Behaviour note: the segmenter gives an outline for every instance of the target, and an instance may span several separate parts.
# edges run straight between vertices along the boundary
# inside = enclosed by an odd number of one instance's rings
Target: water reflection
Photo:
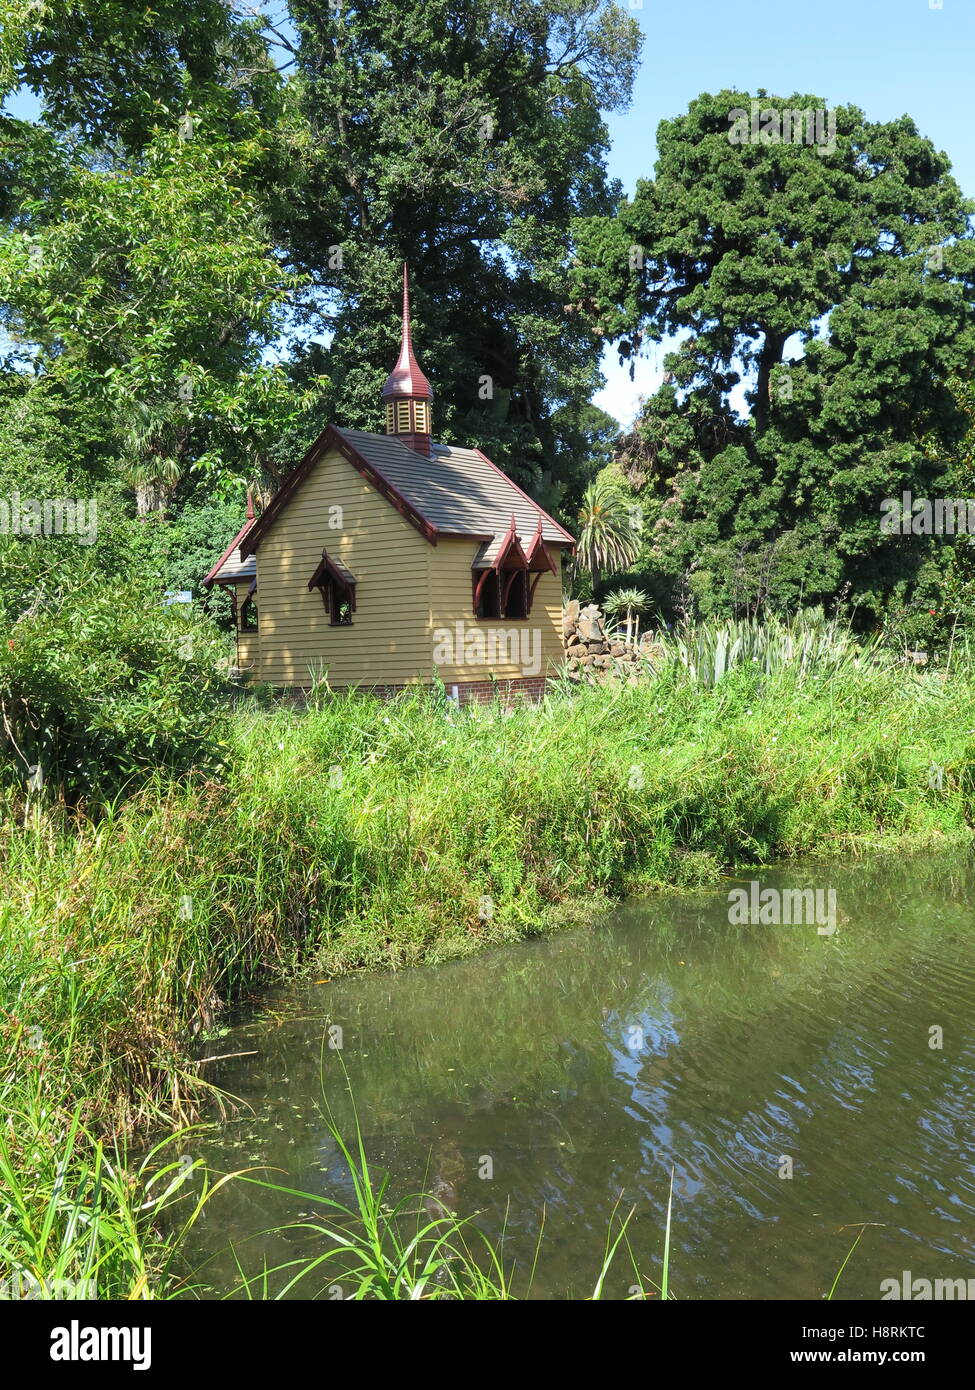
[[[347,1175],[321,1117],[322,1037],[328,1022],[340,1024],[346,1065],[372,1161],[392,1173],[398,1194],[424,1187],[442,1205],[506,1235],[507,1254],[530,1265],[543,1207],[547,1213],[535,1297],[581,1296],[592,1289],[614,1205],[637,1206],[631,1237],[643,1274],[658,1278],[668,1186],[674,1172],[673,1286],[679,1297],[818,1299],[829,1287],[861,1222],[874,1222],[842,1279],[845,1297],[878,1299],[881,1280],[908,1269],[925,1278],[969,1277],[975,1251],[972,1104],[975,1073],[973,875],[969,856],[953,855],[762,872],[762,886],[836,888],[840,929],[828,937],[809,927],[731,926],[727,919],[727,890],[632,903],[597,925],[433,969],[344,979],[276,998],[273,1018],[236,1029],[235,1044],[258,1055],[213,1065],[216,1080],[254,1108],[223,1125],[203,1156],[224,1170],[259,1161],[274,1166],[295,1188],[352,1195]],[[230,1187],[201,1228],[202,1248],[218,1288],[234,1280],[226,1242],[239,1240],[245,1267],[293,1256],[307,1237],[259,1234],[300,1214],[301,1204],[251,1187]],[[325,1048],[325,1089],[336,1119],[351,1130],[350,1101],[335,1055]],[[624,1297],[633,1274],[622,1264],[608,1294]],[[943,1047],[930,1047],[931,1028],[943,1029]]]

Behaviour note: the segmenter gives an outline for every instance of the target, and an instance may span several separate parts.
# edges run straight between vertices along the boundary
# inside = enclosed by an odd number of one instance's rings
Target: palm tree
[[[134,489],[137,514],[143,516],[155,511],[164,512],[188,467],[184,460],[192,433],[186,422],[176,420],[173,406],[130,401],[121,414],[123,445],[122,475],[125,482]]]
[[[614,572],[625,571],[639,554],[639,531],[633,522],[633,511],[625,495],[616,484],[604,478],[596,478],[585,490],[579,516],[579,533],[577,547],[577,564],[591,573],[594,589],[598,586],[600,571],[607,569]]]
[[[641,614],[646,612],[650,605],[650,597],[644,592],[635,588],[621,588],[606,596],[601,605],[608,618],[617,618],[625,612],[626,630],[626,644],[630,645],[633,635],[633,614]]]

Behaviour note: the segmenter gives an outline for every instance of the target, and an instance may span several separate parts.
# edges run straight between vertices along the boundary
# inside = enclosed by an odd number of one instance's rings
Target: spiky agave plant
[[[878,636],[862,642],[838,620],[827,618],[821,609],[812,609],[785,619],[778,618],[708,621],[680,629],[671,637],[662,639],[666,654],[684,666],[695,683],[705,687],[713,687],[738,665],[753,664],[769,677],[787,668],[794,669],[801,679],[812,673],[838,675],[865,664],[875,664],[882,659],[882,641]]]
[[[646,613],[651,603],[649,596],[641,590],[634,587],[616,589],[606,596],[601,605],[607,617],[616,621],[623,615],[625,620],[625,636],[627,644],[631,644],[634,634],[634,617]]]

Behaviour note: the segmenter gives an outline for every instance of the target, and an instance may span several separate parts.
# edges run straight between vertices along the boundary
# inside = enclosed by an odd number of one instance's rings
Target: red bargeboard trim
[[[334,447],[359,471],[430,544],[436,544],[438,533],[437,528],[417,511],[387,479],[341,436],[335,426],[330,425],[321,434],[283,484],[246,537],[241,550],[242,558],[256,551],[257,547],[273,523],[315,465],[329,448]]]
[[[508,482],[512,488],[561,533],[574,550],[576,543],[575,538],[567,531],[546,512],[486,455],[476,446],[472,451]]]
[[[216,580],[216,576],[223,565],[236,548],[243,543],[243,539],[247,534],[257,523],[254,518],[248,518],[245,524],[234,538],[202,581],[202,586],[209,589]]]

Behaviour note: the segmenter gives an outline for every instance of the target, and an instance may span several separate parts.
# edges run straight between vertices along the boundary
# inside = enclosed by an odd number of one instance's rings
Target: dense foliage
[[[0,246],[0,315],[20,347],[9,363],[32,373],[55,372],[105,396],[124,473],[143,510],[176,505],[192,468],[271,487],[327,419],[370,429],[380,423],[379,389],[395,355],[400,264],[413,264],[417,342],[436,388],[438,433],[481,445],[552,504],[581,484],[614,425],[588,402],[598,382],[597,343],[591,329],[565,306],[563,284],[574,217],[612,213],[618,191],[606,179],[603,111],[627,104],[639,50],[639,27],[616,0],[425,0],[295,5],[282,26],[211,0],[135,14],[118,5],[44,4],[9,25],[0,49],[0,95],[23,83],[43,101],[40,123],[1,117],[0,204],[9,232]]]
[[[972,210],[941,155],[907,117],[888,123],[871,122],[852,105],[829,111],[836,138],[821,141],[730,140],[734,111],[826,111],[815,96],[759,97],[728,91],[695,99],[686,114],[660,124],[658,168],[612,218],[592,219],[582,227],[573,289],[579,306],[626,357],[644,339],[677,338],[663,387],[651,398],[619,455],[645,507],[646,574],[670,612],[740,613],[829,601],[870,626],[924,594],[936,540],[881,533],[882,499],[945,496],[949,460],[969,424],[950,382],[975,364],[975,245],[967,217]]]
[[[593,530],[586,490],[600,470],[640,522],[607,564],[594,550],[583,569],[600,590],[622,571],[668,616],[745,614],[820,603],[909,643],[937,643],[972,611],[955,540],[880,532],[880,504],[886,497],[943,495],[960,477],[970,423],[975,243],[951,166],[907,117],[879,124],[851,105],[826,110],[818,97],[706,93],[659,129],[657,170],[627,200],[607,177],[605,113],[628,104],[641,44],[638,24],[615,0],[353,0],[341,6],[295,1],[282,21],[211,0],[136,12],[107,2],[11,7],[0,48],[0,92],[33,91],[42,105],[38,120],[0,115],[0,315],[3,391],[42,391],[33,446],[21,451],[25,481],[38,469],[50,421],[88,444],[74,450],[83,481],[110,480],[132,509],[186,523],[194,565],[218,554],[250,483],[265,497],[326,421],[381,428],[379,388],[395,353],[400,263],[412,263],[417,346],[435,387],[436,433],[480,445],[574,529]],[[647,342],[675,342],[665,380],[625,439],[591,401],[606,340],[630,358]],[[729,138],[733,113],[756,107],[823,117],[815,139]],[[172,568],[175,529],[156,528]]]
[[[103,576],[82,570],[71,587],[56,586],[43,595],[36,590],[25,610],[6,629],[9,637],[0,649],[0,744],[8,776],[37,792],[47,785],[73,802],[85,797],[112,797],[160,767],[180,771],[215,765],[219,761],[217,697],[221,690],[216,663],[220,648],[209,628],[177,606],[162,607],[156,586],[140,578],[103,586]],[[3,580],[9,581],[18,566],[4,557]]]
[[[224,641],[203,614],[183,604],[166,603],[167,592],[181,588],[167,522],[131,516],[124,489],[101,453],[105,424],[88,402],[76,407],[70,388],[48,376],[29,386],[18,376],[0,399],[0,599],[0,781],[31,796],[101,801],[133,788],[158,767],[181,772],[219,765],[225,661]],[[60,535],[30,522],[35,510],[54,502]]]

